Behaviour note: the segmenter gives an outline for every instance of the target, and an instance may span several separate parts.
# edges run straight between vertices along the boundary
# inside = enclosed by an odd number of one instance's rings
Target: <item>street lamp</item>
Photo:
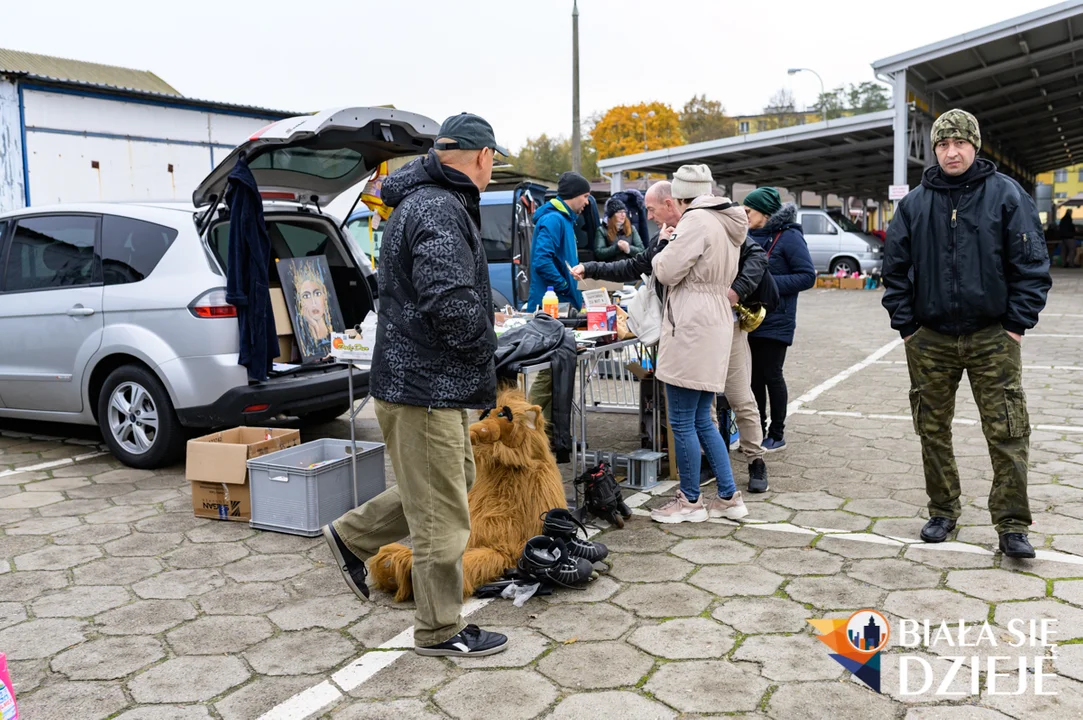
[[[787,70],[788,75],[794,75],[802,71],[814,74],[819,80],[821,87],[821,93],[820,98],[822,119],[825,123],[828,121],[826,104],[824,103],[825,87],[822,79],[816,71],[806,68],[792,68]]]
[[[651,110],[642,119],[643,125],[644,147],[644,152],[649,151],[647,137],[647,118],[652,118],[656,116],[656,111]],[[633,112],[630,116],[634,119],[640,119],[641,117],[638,112]]]

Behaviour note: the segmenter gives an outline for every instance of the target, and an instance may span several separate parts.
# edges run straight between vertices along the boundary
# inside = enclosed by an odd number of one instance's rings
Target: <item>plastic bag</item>
[[[511,599],[516,607],[522,607],[537,591],[540,587],[540,583],[528,585],[522,585],[517,583],[513,583],[505,588],[501,594],[502,598]]]

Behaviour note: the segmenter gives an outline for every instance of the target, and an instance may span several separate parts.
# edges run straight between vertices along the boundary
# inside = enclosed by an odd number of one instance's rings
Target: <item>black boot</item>
[[[999,549],[1006,557],[1028,559],[1032,559],[1037,556],[1026,534],[1017,532],[1010,532],[999,535]]]
[[[931,543],[939,543],[945,541],[956,526],[956,520],[944,517],[935,516],[930,518],[921,531],[921,538],[924,542]]]
[[[748,488],[750,493],[762,493],[768,491],[769,487],[765,462],[758,458],[749,464],[749,483]]]
[[[579,590],[574,586],[584,584],[591,578],[593,571],[592,564],[585,559],[571,556],[566,544],[561,540],[544,536],[536,536],[528,541],[517,565],[521,578],[526,582],[539,582],[545,584],[555,584]]]
[[[549,511],[543,515],[543,535],[561,540],[567,545],[570,556],[583,558],[592,563],[600,561],[607,557],[609,551],[605,545],[580,538],[578,534],[579,529],[586,535],[586,529],[568,510],[557,508]]]

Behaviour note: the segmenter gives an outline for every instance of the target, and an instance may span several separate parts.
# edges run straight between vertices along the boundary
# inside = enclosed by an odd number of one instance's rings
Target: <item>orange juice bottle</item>
[[[554,318],[558,318],[559,312],[559,300],[552,286],[547,286],[547,290],[543,297],[542,304],[542,311]]]

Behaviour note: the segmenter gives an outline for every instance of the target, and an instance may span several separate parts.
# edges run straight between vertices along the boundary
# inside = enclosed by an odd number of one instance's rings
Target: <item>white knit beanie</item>
[[[691,164],[681,166],[674,174],[671,184],[671,193],[673,198],[689,200],[704,195],[711,195],[713,187],[713,178],[710,169],[705,164]]]

